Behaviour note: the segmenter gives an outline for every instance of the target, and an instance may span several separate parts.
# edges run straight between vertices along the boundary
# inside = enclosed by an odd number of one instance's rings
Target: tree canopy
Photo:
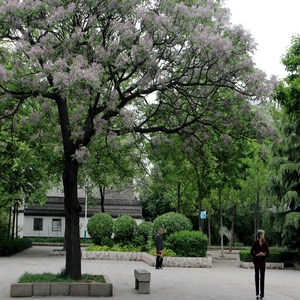
[[[130,132],[145,134],[156,132],[174,133],[182,131],[191,132],[196,125],[201,139],[211,132],[235,131],[242,135],[261,138],[269,127],[250,107],[250,101],[267,99],[273,82],[266,80],[265,74],[255,68],[251,56],[255,49],[255,43],[251,34],[242,28],[231,24],[229,10],[223,7],[223,1],[204,0],[179,2],[172,0],[143,1],[137,0],[105,0],[101,1],[87,0],[66,1],[54,0],[33,1],[29,0],[0,1],[0,97],[1,119],[20,113],[23,106],[32,108],[31,117],[24,120],[40,129],[39,142],[46,145],[50,141],[56,141],[63,156],[62,180],[64,189],[66,225],[66,271],[74,280],[81,277],[81,264],[79,230],[79,217],[80,207],[77,195],[79,160],[88,153],[87,146],[99,136],[124,134]]]

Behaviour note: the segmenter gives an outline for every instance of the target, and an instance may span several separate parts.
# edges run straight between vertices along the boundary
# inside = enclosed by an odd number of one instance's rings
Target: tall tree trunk
[[[181,184],[180,181],[177,185],[177,211],[178,213],[182,213],[181,202]]]
[[[208,213],[208,248],[211,249],[211,218],[209,210]]]
[[[256,199],[257,197],[256,202],[256,227],[257,231],[256,229],[255,234],[260,227],[260,205],[259,192],[256,193]]]
[[[105,212],[104,206],[105,194],[105,187],[101,188],[102,187],[99,187],[100,195],[100,200],[101,212],[105,213],[103,212]]]
[[[221,191],[219,188],[219,195],[220,211],[220,228],[221,244],[221,254],[222,258],[224,256],[224,252],[223,237],[223,219],[222,204],[221,195]]]
[[[16,217],[15,233],[16,239],[18,238],[18,217],[19,209],[18,211],[19,204],[17,201],[16,206],[16,210],[15,215],[16,215],[15,219]]]
[[[7,231],[7,241],[9,241],[10,237],[11,222],[12,208],[10,205],[9,212],[8,226]]]
[[[203,231],[202,224],[201,214],[202,208],[202,196],[201,183],[199,179],[197,179],[197,183],[198,195],[198,202],[199,218],[199,231],[201,232]]]
[[[259,229],[260,225],[260,216],[259,218],[260,209],[259,192],[257,192],[256,195],[256,202],[254,206],[254,231],[253,238],[255,241],[256,237],[256,234]]]
[[[14,239],[15,229],[15,214],[16,208],[15,210],[16,206],[16,203],[14,203],[13,210],[13,215],[12,228],[11,237],[12,241]]]
[[[230,247],[229,252],[232,252],[232,248],[234,243],[234,230],[235,222],[236,208],[236,204],[234,204],[233,209],[231,224],[231,232]]]
[[[64,194],[65,218],[65,236],[66,258],[66,273],[73,279],[78,281],[81,277],[81,251],[80,247],[79,214],[82,209],[79,203],[78,198],[77,184],[78,166],[78,162],[74,159],[70,158],[70,160],[66,162],[65,167],[63,178]]]

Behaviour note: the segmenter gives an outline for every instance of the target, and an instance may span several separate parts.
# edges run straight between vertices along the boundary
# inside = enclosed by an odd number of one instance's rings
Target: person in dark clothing
[[[163,230],[164,229],[160,228],[156,236],[156,269],[162,269],[163,255],[163,245],[162,236]]]
[[[263,299],[264,295],[265,268],[266,262],[265,260],[268,255],[269,257],[269,250],[267,242],[264,239],[264,231],[262,230],[258,230],[257,235],[257,240],[253,243],[250,254],[253,256],[253,261],[255,272],[255,281],[256,295],[256,299]],[[259,293],[259,288],[260,290],[260,296]]]

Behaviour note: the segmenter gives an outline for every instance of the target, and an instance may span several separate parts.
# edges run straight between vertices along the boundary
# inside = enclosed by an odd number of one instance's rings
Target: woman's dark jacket
[[[158,233],[157,232],[156,239],[156,250],[158,251],[162,251],[163,249],[163,244],[161,235]]]
[[[264,241],[260,243],[259,240],[256,240],[253,244],[250,253],[253,257],[253,262],[256,268],[257,267],[265,267],[266,259],[269,255],[269,250],[268,245],[266,241]],[[266,253],[265,254],[265,256],[256,256],[254,255],[260,253],[260,252]]]

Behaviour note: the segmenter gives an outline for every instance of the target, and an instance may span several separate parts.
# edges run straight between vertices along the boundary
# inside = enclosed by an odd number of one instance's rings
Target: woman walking
[[[253,261],[255,272],[255,281],[256,295],[256,299],[263,299],[264,295],[265,268],[266,262],[265,260],[268,255],[269,257],[269,250],[267,242],[264,239],[264,231],[262,230],[258,230],[257,234],[257,238],[258,238],[253,244],[250,252],[253,257]]]

